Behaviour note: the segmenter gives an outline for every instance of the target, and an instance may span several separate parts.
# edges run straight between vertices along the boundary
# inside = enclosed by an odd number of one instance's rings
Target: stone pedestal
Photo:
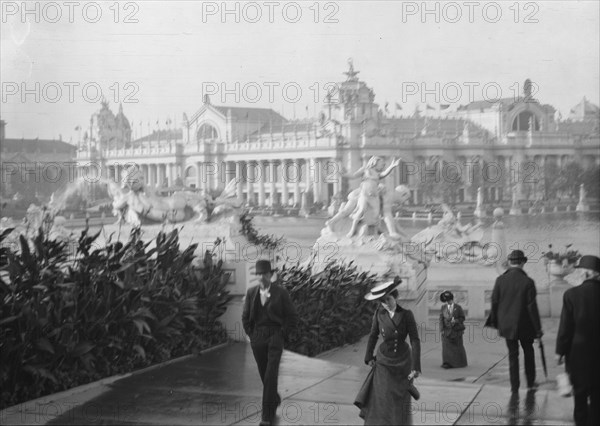
[[[442,303],[439,298],[440,294],[444,291],[449,290],[454,294],[456,303],[462,306],[468,319],[485,319],[491,308],[491,296],[498,273],[495,267],[469,263],[451,264],[441,261],[432,263],[428,269],[428,310],[430,315],[438,315]]]
[[[520,215],[522,214],[521,207],[517,204],[513,204],[510,209],[509,211],[509,215]]]

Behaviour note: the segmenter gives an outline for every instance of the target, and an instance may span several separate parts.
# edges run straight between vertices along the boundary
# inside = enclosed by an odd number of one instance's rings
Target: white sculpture
[[[478,260],[482,255],[482,247],[481,242],[484,233],[480,223],[474,225],[468,224],[463,226],[460,221],[446,204],[442,204],[442,208],[444,212],[443,216],[439,222],[419,232],[411,238],[411,243],[415,244],[426,252],[435,253],[439,259],[442,257],[451,262],[459,262],[467,260]],[[456,253],[451,252],[453,249]]]
[[[382,217],[391,238],[401,238],[401,234],[397,231],[391,210],[391,204],[396,195],[401,203],[409,199],[410,193],[407,187],[400,185],[395,190],[397,194],[387,194],[385,186],[379,181],[388,176],[399,163],[400,159],[394,159],[390,165],[384,170],[383,160],[379,157],[373,155],[368,162],[353,173],[345,176],[351,178],[363,177],[360,186],[349,193],[347,201],[334,217],[326,222],[327,228],[333,232],[335,224],[342,219],[348,217],[352,219],[352,225],[346,237],[354,237],[359,223],[364,226],[377,225]]]
[[[113,201],[113,214],[119,217],[119,221],[124,221],[135,226],[140,226],[143,218],[152,221],[161,221],[180,222],[192,218],[195,213],[197,221],[204,222],[215,216],[241,207],[242,202],[236,198],[236,181],[232,179],[227,185],[219,197],[214,199],[205,193],[197,193],[190,191],[178,191],[169,196],[163,197],[158,195],[150,188],[144,185],[142,172],[134,166],[123,171],[122,185],[120,187],[112,181],[108,181],[108,191]]]

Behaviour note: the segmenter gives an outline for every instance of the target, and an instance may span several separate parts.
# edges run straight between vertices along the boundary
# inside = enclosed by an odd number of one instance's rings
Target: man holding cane
[[[586,255],[581,257],[577,266],[583,273],[584,280],[582,284],[568,290],[564,293],[562,310],[556,345],[557,362],[560,366],[566,357],[566,370],[570,377],[573,389],[574,401],[574,419],[577,426],[584,425],[600,425],[600,257]]]

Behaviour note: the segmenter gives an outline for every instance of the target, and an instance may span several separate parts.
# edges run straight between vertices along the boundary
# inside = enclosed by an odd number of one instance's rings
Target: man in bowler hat
[[[260,284],[252,287],[247,291],[242,317],[244,331],[250,337],[252,349],[263,385],[262,410],[262,418],[261,425],[268,425],[273,422],[277,408],[282,401],[277,391],[279,366],[284,344],[283,334],[285,330],[293,327],[298,323],[298,315],[287,291],[276,282],[272,282],[273,272],[270,261],[264,260],[258,260],[255,273],[259,278]]]
[[[559,366],[566,357],[566,370],[569,375],[573,389],[574,401],[574,418],[576,425],[600,425],[600,257],[586,255],[581,257],[576,267],[581,269],[584,279],[581,285],[569,289],[564,293],[562,310],[556,345],[557,358]]]
[[[519,368],[519,343],[523,349],[526,380],[528,389],[533,391],[537,386],[535,379],[536,374],[533,342],[535,338],[541,338],[543,334],[536,298],[537,294],[534,282],[523,269],[527,259],[521,250],[513,250],[508,257],[508,263],[509,269],[496,279],[492,295],[491,310],[491,322],[498,330],[499,335],[505,338],[509,353],[509,369],[511,389],[512,393],[517,393],[520,385]]]

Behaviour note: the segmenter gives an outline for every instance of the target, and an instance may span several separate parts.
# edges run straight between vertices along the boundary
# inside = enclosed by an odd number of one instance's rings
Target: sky
[[[350,57],[359,78],[372,88],[382,109],[389,102],[389,114],[412,114],[417,106],[423,111],[428,103],[438,113],[439,104],[449,105],[448,112],[470,101],[516,96],[522,92],[523,82],[528,78],[534,82],[534,97],[559,109],[564,117],[584,97],[599,105],[600,83],[600,1],[413,2],[369,1],[312,1],[204,2],[200,1],[78,2],[2,2],[0,81],[2,86],[0,117],[7,122],[6,137],[58,138],[75,143],[81,135],[75,128],[89,126],[90,116],[100,108],[100,91],[115,114],[121,102],[137,138],[153,129],[179,125],[185,112],[189,118],[202,107],[203,95],[210,92],[212,104],[272,108],[290,119],[318,115],[329,83],[344,81]]]

